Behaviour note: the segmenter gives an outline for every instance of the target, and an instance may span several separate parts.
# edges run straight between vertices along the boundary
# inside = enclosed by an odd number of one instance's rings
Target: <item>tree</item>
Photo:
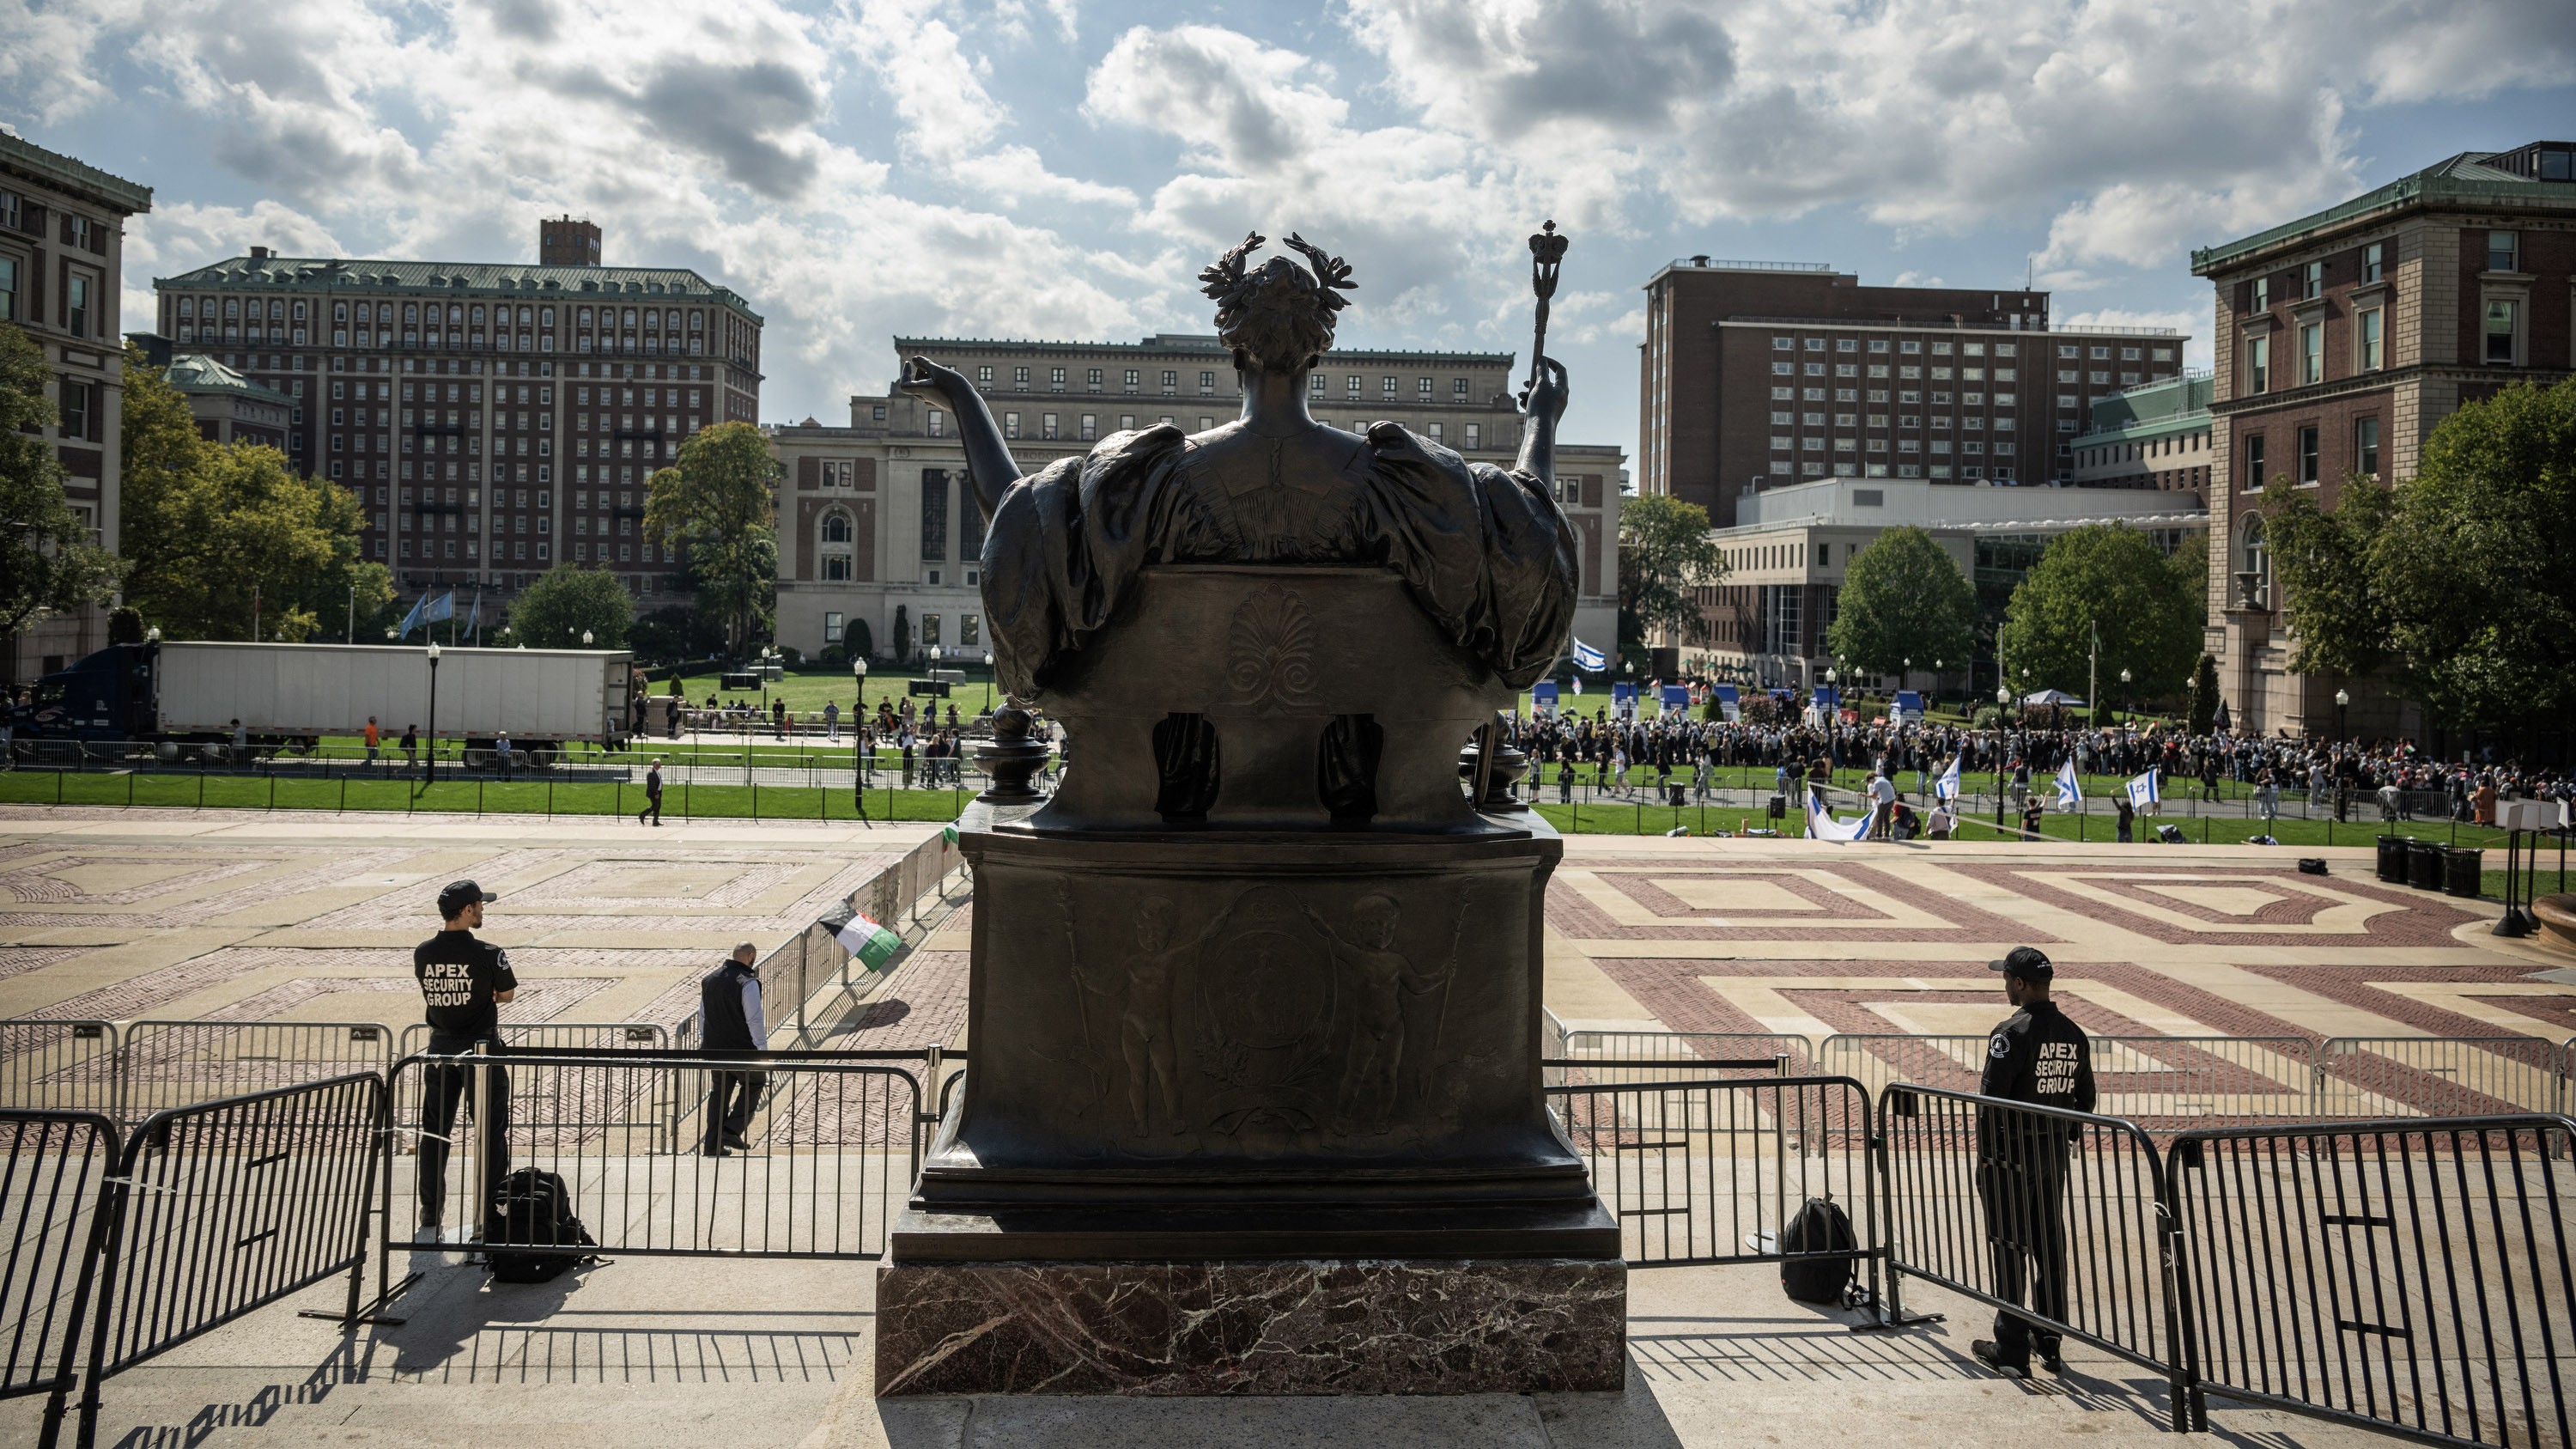
[[[712,658],[724,645],[723,627],[699,609],[688,605],[668,605],[637,618],[627,633],[628,645],[640,656],[677,662]]]
[[[513,603],[509,620],[515,642],[537,649],[597,648],[624,649],[634,618],[631,596],[621,579],[608,572],[565,562],[538,577]],[[585,631],[592,636],[590,644],[582,642]]]
[[[1643,647],[1648,636],[1659,629],[1677,640],[1696,640],[1704,634],[1703,618],[1690,590],[1719,584],[1727,571],[1723,553],[1708,536],[1710,524],[1705,509],[1666,494],[1649,494],[1622,500],[1618,529],[1619,648]]]
[[[2396,514],[2397,493],[2369,475],[2353,474],[2344,478],[2339,505],[2331,512],[2318,507],[2315,494],[2277,479],[2263,490],[2265,541],[2295,643],[2289,667],[2295,672],[2364,675],[2378,670],[2388,659],[2394,624],[2374,573],[2373,557]]]
[[[2220,699],[2220,688],[2215,658],[2202,652],[2196,664],[2190,687],[2187,718],[2189,732],[2195,735],[2206,735],[2212,732]]]
[[[750,423],[735,422],[704,429],[684,442],[673,465],[653,473],[648,485],[645,521],[646,539],[663,548],[685,547],[700,606],[725,623],[728,646],[738,655],[768,629],[774,610],[777,563],[774,498],[780,470],[762,433]]]
[[[2201,644],[2206,595],[2191,583],[2191,561],[2179,567],[2144,533],[2117,523],[2087,525],[2054,538],[2010,598],[1997,637],[1998,658],[2013,689],[2053,688],[2081,694],[2088,689],[2088,660],[2095,628],[2100,632],[2099,678],[2115,682],[2124,667],[2132,673],[2134,692],[2145,697],[2171,696],[2183,688]]]
[[[1887,529],[1850,560],[1837,600],[1837,615],[1826,636],[1830,653],[1865,673],[1900,674],[1908,668],[1933,669],[1936,659],[1945,667],[1967,664],[1974,648],[1975,590],[1951,556],[1922,528],[1905,526]]]
[[[394,596],[388,569],[360,558],[358,534],[363,515],[355,492],[296,473],[291,460],[275,449],[248,444],[218,445],[201,438],[185,399],[132,348],[127,349],[122,417],[122,546],[129,569],[125,586],[129,603],[175,638],[248,639],[255,616],[261,637],[294,641],[338,637],[351,628],[351,617],[374,624]]]
[[[107,601],[115,590],[120,566],[114,556],[91,542],[89,529],[65,496],[65,476],[52,445],[34,433],[57,422],[56,408],[43,394],[50,375],[42,348],[15,325],[0,326],[0,637],[15,636],[44,611],[69,612]]]
[[[869,660],[873,655],[872,632],[868,621],[863,618],[851,618],[845,634],[845,650],[850,657]]]

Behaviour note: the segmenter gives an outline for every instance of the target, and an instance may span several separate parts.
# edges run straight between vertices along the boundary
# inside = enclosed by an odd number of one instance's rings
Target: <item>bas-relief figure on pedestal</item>
[[[1513,470],[1474,464],[1391,423],[1345,433],[1307,415],[1307,375],[1329,347],[1352,269],[1292,235],[1308,269],[1279,257],[1254,267],[1255,234],[1201,274],[1245,387],[1243,417],[1195,436],[1149,427],[1022,478],[974,388],[955,372],[915,358],[903,385],[957,415],[987,528],[982,587],[1002,682],[1065,722],[1069,769],[1052,799],[1000,790],[959,822],[976,885],[967,1072],[891,1240],[878,1337],[880,1392],[982,1392],[1082,1383],[1092,1392],[1448,1392],[1617,1386],[1624,1292],[1618,1233],[1547,1111],[1538,1073],[1541,900],[1561,845],[1541,820],[1460,791],[1460,751],[1566,644],[1577,574],[1572,534],[1553,497],[1553,433],[1567,393],[1563,369],[1533,357],[1522,451]],[[1549,1348],[1467,1353],[1454,1335],[1489,1338],[1516,1316],[1560,1323]],[[1334,1283],[1336,1312],[1300,1328],[1289,1282]],[[1366,1322],[1325,1374],[1308,1333]],[[1239,1333],[1172,1337],[1164,1328],[1210,1315],[1245,1319]],[[1544,300],[1564,241],[1533,238]],[[1446,1316],[1418,1311],[1427,1290],[1460,1307]]]

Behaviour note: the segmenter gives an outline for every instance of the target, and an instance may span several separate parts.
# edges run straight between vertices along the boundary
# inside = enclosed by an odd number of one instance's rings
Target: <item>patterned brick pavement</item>
[[[2502,1062],[2422,1069],[2381,1060],[2327,1067],[2393,1103],[2465,1100],[2457,1080],[2489,1067],[2545,1060],[2548,1043],[2576,1034],[2576,989],[2538,975],[2551,964],[2485,944],[2497,907],[2376,883],[2366,850],[2331,852],[2328,876],[2302,876],[2284,856],[2254,848],[1825,845],[1801,841],[1689,840],[1643,842],[1572,839],[1548,898],[1550,1004],[1574,1026],[1737,1033],[1959,1035],[1984,1032],[2009,1012],[1987,961],[2013,944],[2041,944],[2058,963],[2059,999],[2094,1034],[2297,1038],[2466,1036],[2526,1039],[2531,1046],[2480,1049]]]

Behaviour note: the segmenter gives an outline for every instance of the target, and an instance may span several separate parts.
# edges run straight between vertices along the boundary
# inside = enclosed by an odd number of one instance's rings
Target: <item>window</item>
[[[1454,399],[1466,399],[1469,395],[1469,379],[1462,377],[1457,377],[1452,380],[1452,394]]]
[[[2269,310],[2269,294],[2268,277],[2257,277],[2250,284],[2250,311],[2259,313]]]
[[[844,615],[837,611],[826,611],[824,618],[824,637],[826,643],[836,643],[842,641],[844,633]]]
[[[1087,369],[1086,386],[1088,391],[1095,392],[1101,391],[1103,387],[1104,373],[1101,368]]]
[[[2239,527],[2236,565],[2238,573],[2250,576],[2250,592],[2257,607],[2268,608],[2271,581],[2266,525],[2260,512],[2248,514]]]
[[[1383,376],[1381,392],[1384,397],[1393,398],[1398,395],[1399,378],[1392,376]]]
[[[923,614],[921,622],[921,644],[926,647],[934,647],[942,644],[942,620],[939,614]]]
[[[1890,345],[1888,341],[1883,339],[1874,339],[1869,342],[1867,350],[1874,354],[1887,354],[1890,350]]]
[[[95,441],[100,420],[96,416],[95,385],[65,377],[59,383],[58,436],[65,439]]]
[[[1779,351],[1793,351],[1797,343],[1793,337],[1775,335],[1772,339],[1772,349]]]
[[[1059,415],[1052,412],[1041,413],[1040,426],[1040,435],[1042,439],[1051,440],[1057,439],[1059,435]]]
[[[1054,391],[1065,391],[1067,374],[1065,369],[1060,367],[1050,369],[1050,388]]]
[[[2259,491],[2265,483],[2265,442],[2262,434],[2252,434],[2245,439],[2244,458],[2243,487],[2248,491]]]
[[[1124,390],[1129,393],[1134,393],[1140,390],[1140,371],[1136,369],[1125,369],[1124,374]]]
[[[2322,382],[2322,323],[2308,323],[2299,329],[2299,375],[2302,386]]]
[[[2491,272],[2513,272],[2518,270],[2518,233],[2510,231],[2489,231],[2487,242],[2487,270]]]
[[[1013,385],[1016,390],[1027,390],[1030,378],[1030,369],[1025,366],[1016,366],[1014,370]]]
[[[2313,425],[2299,428],[2296,432],[2297,464],[2297,481],[2302,484],[2316,484],[2319,480],[2319,428]]]
[[[1772,363],[1772,373],[1776,376],[1789,376],[1794,374],[1794,364],[1786,361],[1780,361]]]
[[[1177,392],[1178,382],[1178,372],[1174,370],[1163,370],[1160,379],[1162,393],[1169,394]]]
[[[1345,393],[1348,398],[1357,399],[1361,396],[1364,380],[1360,375],[1352,374],[1345,377]],[[1775,371],[1785,368],[1787,364],[1775,364]]]
[[[1902,354],[1919,354],[1922,349],[1922,343],[1918,340],[1905,340],[1900,342],[1898,350]]]
[[[2379,370],[2383,365],[2383,310],[2375,308],[2361,311],[2357,317],[2356,332],[2357,368],[2363,371]]]
[[[1083,441],[1094,441],[1097,436],[1097,414],[1081,414],[1079,420],[1079,439]]]
[[[2324,279],[2324,262],[2312,261],[2304,265],[2301,277],[2301,296],[2303,300],[2312,300],[2321,297]]]
[[[1471,422],[1464,425],[1464,446],[1469,449],[1476,449],[1482,447],[1480,423]]]
[[[90,334],[90,317],[92,306],[92,278],[76,272],[70,275],[66,294],[65,325],[72,334],[85,337]]]
[[[2383,280],[2384,270],[2385,243],[2371,243],[2363,249],[2361,269],[2361,280],[2365,285]]]
[[[2485,312],[2483,360],[2492,365],[2513,365],[2516,360],[2517,325],[2519,312],[2518,303],[2506,300],[2488,301]]]
[[[1309,374],[1309,396],[1319,397],[1325,394],[1327,381],[1326,376],[1319,372]]]
[[[1826,339],[1812,337],[1804,339],[1804,346],[1807,351],[1825,351],[1827,344]]]
[[[2256,394],[2267,392],[2269,385],[2269,337],[2256,337],[2248,341],[2248,359],[2249,393]]]
[[[0,254],[0,321],[16,321],[21,314],[18,299],[19,283],[19,265],[16,259]]]
[[[1014,439],[1020,437],[1020,414],[1015,411],[1006,411],[1004,417],[1004,429],[1006,437]]]
[[[1215,382],[1215,373],[1211,371],[1202,371],[1198,378],[1198,390],[1201,395],[1208,395],[1213,393]]]
[[[2358,418],[2355,427],[2355,470],[2375,478],[2379,475],[2379,442],[2380,434],[2379,419],[2375,415]]]

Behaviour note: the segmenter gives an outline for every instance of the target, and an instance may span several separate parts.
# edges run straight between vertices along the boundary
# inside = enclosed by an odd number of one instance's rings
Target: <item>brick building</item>
[[[565,218],[542,223],[545,254],[590,259],[532,265],[281,257],[264,248],[157,282],[160,333],[293,400],[286,448],[303,470],[360,491],[366,510],[363,556],[387,564],[402,592],[454,588],[512,593],[563,560],[613,570],[647,609],[685,588],[683,561],[643,542],[644,480],[693,432],[721,421],[757,422],[762,320],[739,295],[686,269],[597,266],[598,228]]]
[[[2180,374],[2185,338],[2166,329],[2052,329],[2047,292],[1868,286],[1823,264],[1719,262],[1695,256],[1669,264],[1648,280],[1647,337],[1642,346],[1639,487],[1705,506],[1715,526],[1730,526],[1742,492],[1837,476],[2019,484],[2066,481],[2073,471],[2071,443],[2096,398]]]
[[[2086,430],[2074,438],[2071,482],[2082,487],[2127,487],[2205,493],[2209,485],[2211,415],[2214,381],[2208,373],[2192,370],[2177,378],[2107,395],[2095,402]]]
[[[852,398],[848,427],[805,424],[772,428],[773,449],[780,460],[778,642],[809,655],[848,647],[863,630],[873,656],[890,654],[899,624],[914,646],[977,662],[986,650],[978,564],[983,538],[952,416],[900,393]],[[1237,417],[1242,398],[1229,356],[1214,336],[1160,335],[1130,344],[895,338],[897,358],[926,354],[978,383],[1022,467],[1032,471],[1120,430],[1168,423],[1196,433]],[[1338,349],[1326,355],[1310,379],[1310,410],[1320,419],[1353,431],[1379,420],[1394,420],[1475,460],[1508,466],[1521,442],[1512,355]],[[1607,648],[1615,640],[1617,520],[1623,458],[1616,447],[1559,443],[1559,497],[1582,536],[1577,635]]]
[[[59,418],[46,435],[67,475],[67,499],[101,545],[114,550],[119,540],[122,367],[120,312],[123,225],[128,216],[151,209],[151,190],[0,131],[0,321],[20,326],[42,349],[55,380],[49,390]],[[23,681],[106,645],[105,608],[89,608],[70,615],[47,615],[8,642],[8,678]]]
[[[294,400],[272,388],[251,381],[205,354],[173,354],[165,367],[168,381],[187,401],[202,437],[219,444],[247,443],[285,450],[291,430]]]
[[[2193,273],[2213,281],[2216,333],[2210,494],[2212,538],[2225,540],[2225,563],[2212,571],[2208,642],[2236,728],[2252,732],[2334,730],[2336,690],[2352,695],[2348,726],[2355,734],[2420,734],[2420,713],[2371,681],[2288,673],[2291,643],[2273,582],[2258,492],[2265,482],[2284,477],[2332,509],[2349,473],[2401,481],[2413,475],[2427,437],[2457,407],[2519,381],[2556,382],[2570,372],[2571,285],[2576,285],[2576,142],[2541,142],[2505,152],[2466,152],[2317,213],[2193,254]]]

